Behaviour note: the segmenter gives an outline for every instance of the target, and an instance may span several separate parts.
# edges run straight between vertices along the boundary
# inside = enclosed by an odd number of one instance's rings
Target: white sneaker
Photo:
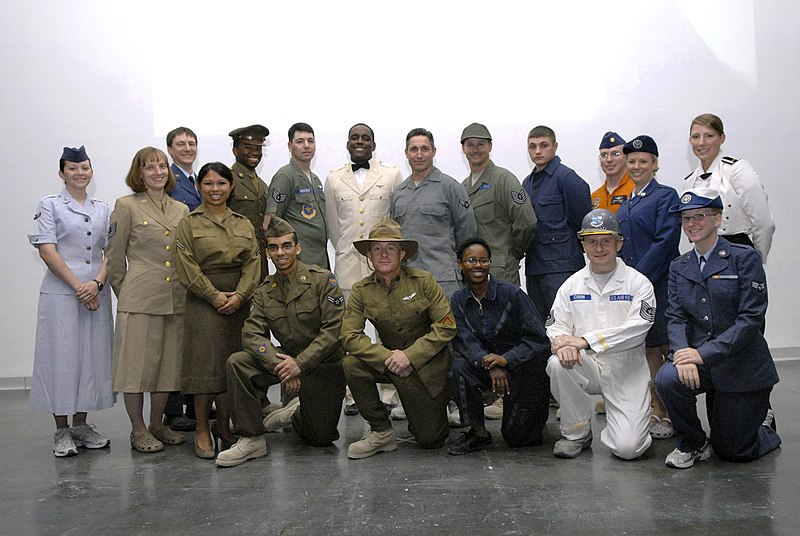
[[[575,440],[571,440],[564,438],[559,439],[555,444],[553,452],[554,456],[561,458],[574,458],[580,455],[584,448],[591,448],[593,438],[591,428],[587,435],[582,438]]]
[[[56,457],[67,457],[77,455],[78,453],[77,447],[67,428],[59,428],[54,435],[54,445],[53,452]]]
[[[85,423],[78,426],[69,428],[69,432],[74,442],[77,447],[84,447],[88,449],[98,449],[106,447],[110,445],[111,441],[109,438],[102,436],[95,431],[95,425]]]
[[[772,409],[768,409],[766,415],[765,419],[762,424],[762,425],[768,427],[772,427],[774,421],[775,415],[774,410]]]
[[[450,427],[455,428],[461,428],[465,426],[461,421],[460,412],[459,408],[455,402],[451,401],[448,405],[448,422]]]
[[[295,397],[284,407],[270,413],[263,421],[263,425],[266,432],[273,432],[291,425],[292,417],[297,409],[299,408],[299,397]]]
[[[669,467],[682,469],[692,467],[696,461],[706,461],[711,455],[711,447],[707,439],[705,443],[700,449],[687,452],[683,452],[676,448],[666,457],[665,464]]]
[[[498,397],[494,403],[488,406],[484,407],[484,414],[485,418],[492,420],[498,420],[502,419],[503,415],[503,397]]]
[[[266,456],[268,452],[265,434],[255,437],[240,437],[236,443],[229,449],[219,453],[216,458],[216,465],[223,467],[231,467],[239,465],[249,460]]]
[[[348,448],[348,458],[353,459],[361,459],[369,457],[379,452],[389,452],[397,450],[397,439],[394,430],[390,428],[389,430],[382,432],[371,431],[365,438],[351,444]]]
[[[392,409],[389,417],[393,420],[405,420],[407,419],[405,411],[402,405],[398,405]]]

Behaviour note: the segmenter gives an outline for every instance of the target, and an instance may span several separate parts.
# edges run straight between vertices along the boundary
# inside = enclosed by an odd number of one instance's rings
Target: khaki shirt
[[[117,311],[158,315],[179,314],[184,312],[186,290],[178,282],[173,263],[172,252],[175,230],[182,218],[188,214],[187,205],[163,195],[163,211],[145,192],[119,198],[111,215],[106,254],[107,258],[108,281],[118,298]]]
[[[361,280],[354,285],[347,303],[341,333],[341,340],[345,350],[352,355],[364,361],[380,373],[388,373],[384,362],[396,348],[405,352],[431,396],[436,397],[449,387],[447,374],[452,358],[448,344],[456,335],[456,326],[449,302],[442,289],[429,272],[412,268],[402,267],[399,275],[389,288],[374,274]],[[364,331],[367,319],[373,324],[380,338],[381,343],[375,343]]]
[[[270,186],[270,196],[267,201],[266,211],[270,214],[275,214],[290,223],[295,230],[302,249],[301,258],[305,264],[315,264],[327,269],[329,265],[327,250],[328,233],[325,215],[325,198],[322,184],[317,176],[311,171],[311,181],[292,159],[289,164],[279,169],[273,177]]]
[[[536,217],[532,206],[518,179],[509,170],[496,166],[491,160],[479,179],[470,184],[470,177],[462,181],[468,193],[477,224],[478,236],[491,245],[492,251],[492,261],[490,273],[501,279],[519,284],[519,262],[523,257],[536,229]]]
[[[272,371],[282,360],[276,356],[278,350],[270,340],[270,332],[281,345],[281,350],[295,358],[298,366],[304,374],[308,374],[320,363],[339,362],[344,354],[339,338],[344,308],[344,298],[333,273],[315,266],[310,266],[298,261],[295,272],[287,277],[276,274],[271,275],[258,287],[253,295],[250,315],[242,330],[242,346],[245,351],[264,360]]]
[[[181,282],[189,291],[213,304],[220,291],[214,287],[204,272],[237,268],[242,272],[236,290],[243,304],[250,298],[260,279],[260,261],[258,248],[253,227],[247,218],[228,209],[221,222],[217,220],[201,205],[178,224],[175,246],[175,268]]]

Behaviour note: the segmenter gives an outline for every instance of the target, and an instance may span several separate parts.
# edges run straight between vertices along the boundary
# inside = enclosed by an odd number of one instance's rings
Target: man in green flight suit
[[[348,458],[358,459],[397,449],[397,438],[375,387],[375,383],[392,383],[396,388],[407,415],[410,431],[422,448],[439,448],[448,438],[449,430],[446,410],[450,395],[448,371],[452,358],[448,343],[455,336],[456,326],[447,297],[441,287],[428,271],[401,266],[402,261],[415,255],[419,246],[415,240],[404,240],[399,224],[385,216],[371,230],[368,239],[353,242],[356,248],[374,267],[374,273],[354,284],[347,305],[341,331],[341,341],[348,354],[343,361],[347,382],[362,416],[371,425],[371,431],[365,438],[349,445]],[[367,318],[374,326],[382,342],[376,344],[364,331]]]
[[[235,186],[227,202],[230,209],[248,218],[254,227],[259,247],[261,259],[261,276],[262,280],[269,274],[268,268],[265,238],[264,234],[269,220],[265,220],[266,208],[269,192],[268,185],[257,175],[256,168],[261,163],[266,138],[269,134],[267,127],[258,124],[237,128],[229,133],[233,140],[233,153],[237,161],[230,167],[235,179]]]
[[[342,368],[343,350],[339,340],[344,304],[344,298],[333,274],[327,270],[298,261],[301,248],[292,225],[273,215],[266,236],[268,251],[277,273],[269,276],[253,295],[250,315],[242,331],[242,351],[231,355],[227,363],[228,389],[232,415],[240,438],[233,447],[218,454],[216,464],[227,468],[267,454],[266,433],[291,425],[299,436],[314,446],[327,446],[340,437],[337,428],[345,391],[345,380]],[[289,396],[300,394],[281,409],[271,413],[262,421],[262,408],[268,387],[281,382]],[[282,346],[276,348],[270,340],[270,332]]]

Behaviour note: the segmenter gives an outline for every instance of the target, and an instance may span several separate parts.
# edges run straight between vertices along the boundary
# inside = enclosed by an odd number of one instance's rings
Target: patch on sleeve
[[[116,234],[117,228],[117,222],[112,222],[109,227],[108,232],[108,239],[112,238]]]
[[[267,347],[264,343],[257,348],[257,353],[264,355],[267,351]]]
[[[648,304],[643,300],[641,304],[639,315],[647,322],[653,323],[655,319],[656,307]]]
[[[466,209],[468,209],[470,206],[470,201],[468,200],[463,200],[459,199],[459,204]]]
[[[511,197],[513,202],[519,204],[523,204],[527,201],[527,197],[525,192],[523,191],[511,191]]]
[[[767,284],[754,281],[752,283],[751,281],[751,285],[755,290],[759,291],[762,291],[766,289],[766,285]]]
[[[451,314],[449,313],[443,317],[440,321],[441,324],[447,327],[456,327],[456,324]]]
[[[279,203],[283,203],[288,198],[288,194],[284,194],[280,192],[273,188],[272,193],[272,197],[275,201]]]
[[[185,251],[185,246],[182,242],[181,240],[176,238],[175,245],[176,243],[176,247],[183,251]]]
[[[336,278],[335,275],[331,274],[329,274],[328,277],[328,282],[330,286],[335,287],[336,287],[338,283]]]
[[[547,327],[552,326],[555,322],[554,312],[551,308],[551,310],[546,319],[545,323],[545,327]]]
[[[34,217],[34,221],[40,218],[41,216],[41,212],[37,212]]]
[[[331,303],[336,306],[339,306],[343,304],[345,300],[343,296],[338,297],[328,296],[327,295],[327,300]]]

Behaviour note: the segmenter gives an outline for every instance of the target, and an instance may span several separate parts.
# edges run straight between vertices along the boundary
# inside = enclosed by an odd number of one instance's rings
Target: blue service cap
[[[627,155],[627,154],[635,152],[643,152],[652,154],[657,157],[659,156],[657,145],[655,141],[650,136],[644,135],[640,135],[625,144],[623,148],[623,153]]]
[[[613,131],[609,131],[604,134],[600,144],[599,149],[606,149],[614,147],[625,144],[626,142],[619,134]]]
[[[90,160],[87,154],[84,146],[83,145],[79,148],[64,147],[63,150],[62,155],[60,159],[65,161],[78,163]]]
[[[671,206],[668,212],[674,213],[692,209],[707,208],[705,207],[723,210],[723,203],[716,190],[705,188],[689,189],[681,195],[679,204]]]

